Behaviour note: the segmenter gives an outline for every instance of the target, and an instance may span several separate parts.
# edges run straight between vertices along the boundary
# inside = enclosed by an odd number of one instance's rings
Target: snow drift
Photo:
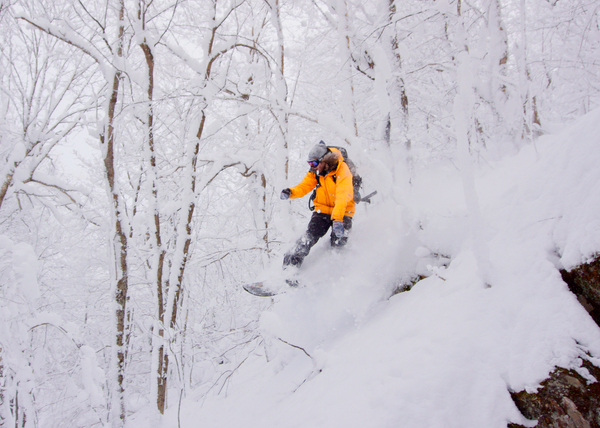
[[[230,361],[229,379],[224,387],[200,394],[190,393],[179,406],[171,404],[162,427],[350,427],[458,428],[505,427],[509,421],[531,426],[513,404],[509,391],[534,390],[556,366],[577,369],[583,376],[595,381],[580,364],[583,357],[600,366],[600,331],[560,277],[559,269],[569,269],[588,260],[600,250],[600,139],[600,110],[593,111],[559,134],[543,137],[511,157],[492,163],[481,162],[474,176],[483,221],[480,233],[472,232],[459,170],[449,164],[436,164],[417,172],[411,192],[400,208],[390,199],[357,214],[352,242],[344,252],[331,252],[321,241],[307,258],[302,276],[306,286],[275,297],[271,306],[260,316],[261,336],[252,352],[240,351],[237,361]],[[391,296],[393,289],[417,275],[426,276],[409,291]],[[130,424],[143,426],[149,422],[138,415]]]

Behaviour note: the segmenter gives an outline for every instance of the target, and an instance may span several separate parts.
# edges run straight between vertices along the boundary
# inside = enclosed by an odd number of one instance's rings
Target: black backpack
[[[361,198],[360,191],[362,187],[362,177],[358,174],[356,165],[354,163],[349,157],[346,149],[342,147],[334,146],[327,146],[328,149],[334,148],[340,151],[352,175],[352,180],[354,195],[354,200],[357,204],[363,201],[370,203],[370,197],[374,195],[372,194],[365,198]],[[312,201],[316,198],[316,187],[308,202],[309,210],[314,211],[315,207]],[[336,183],[336,177],[334,174],[333,179]],[[320,187],[320,183],[318,180],[317,187]]]

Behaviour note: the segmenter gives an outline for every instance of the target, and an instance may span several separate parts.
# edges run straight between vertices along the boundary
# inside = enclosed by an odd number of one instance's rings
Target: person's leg
[[[302,264],[304,259],[309,253],[312,247],[317,243],[319,239],[325,235],[332,224],[332,222],[329,215],[318,213],[314,213],[311,218],[308,225],[307,230],[303,236],[296,242],[294,249],[286,254],[283,262],[284,268],[291,265],[299,268]]]
[[[347,236],[352,228],[352,217],[345,216],[343,219],[344,228],[347,235],[341,238],[336,237],[332,230],[330,237],[330,242],[332,247],[341,247],[345,246],[348,240],[348,236]]]

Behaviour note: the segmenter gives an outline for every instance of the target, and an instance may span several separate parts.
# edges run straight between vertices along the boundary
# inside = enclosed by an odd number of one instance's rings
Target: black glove
[[[280,197],[282,200],[286,200],[290,198],[292,191],[288,188],[282,190]]]

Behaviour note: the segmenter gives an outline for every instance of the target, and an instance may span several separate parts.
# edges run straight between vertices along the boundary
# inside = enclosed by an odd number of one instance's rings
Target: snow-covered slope
[[[600,110],[594,111],[558,135],[542,137],[512,157],[480,168],[475,179],[483,223],[477,232],[471,228],[459,172],[451,165],[439,164],[418,172],[402,212],[389,200],[358,214],[351,244],[343,253],[332,253],[320,242],[306,261],[303,277],[307,286],[276,297],[272,306],[261,315],[262,341],[250,355],[241,353],[231,367],[237,368],[223,389],[198,397],[191,392],[179,407],[172,405],[161,426],[201,427],[412,428],[504,428],[509,420],[527,425],[510,398],[509,390],[535,389],[555,366],[577,368],[587,353],[596,366],[600,364],[600,331],[561,279],[559,269],[572,267],[589,259],[600,247]],[[426,272],[428,276],[407,292],[388,297],[401,280]],[[440,253],[452,260],[447,267],[440,266]],[[138,417],[131,425],[147,423]]]

